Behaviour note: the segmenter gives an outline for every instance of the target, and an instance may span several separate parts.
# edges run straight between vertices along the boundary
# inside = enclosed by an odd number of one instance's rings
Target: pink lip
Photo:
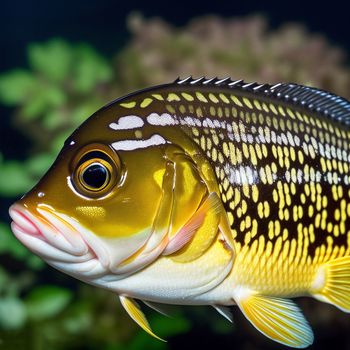
[[[26,213],[22,210],[21,211],[16,208],[16,204],[12,205],[9,210],[10,217],[11,217],[13,221],[12,223],[12,227],[24,233],[34,236],[43,240],[46,240],[40,230],[37,226]]]

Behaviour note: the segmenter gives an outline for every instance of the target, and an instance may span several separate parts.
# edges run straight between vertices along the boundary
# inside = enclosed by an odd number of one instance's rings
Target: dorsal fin
[[[198,78],[188,77],[184,79],[177,78],[173,83],[177,85],[198,86],[228,87],[229,88],[243,90],[269,97],[275,98],[320,114],[333,120],[341,123],[350,126],[350,102],[344,98],[338,96],[329,92],[315,88],[291,83],[279,83],[274,85],[266,84],[260,84],[256,82],[246,82],[242,80],[233,80],[230,78],[219,79],[218,77],[209,79],[204,77]]]

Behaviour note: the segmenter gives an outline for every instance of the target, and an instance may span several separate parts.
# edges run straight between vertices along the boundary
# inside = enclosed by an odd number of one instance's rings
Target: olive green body
[[[149,302],[196,305],[213,305],[224,317],[233,320],[227,306],[237,304],[250,322],[262,333],[283,344],[300,348],[309,346],[313,341],[312,331],[299,309],[288,297],[310,295],[350,313],[350,103],[344,99],[320,90],[293,84],[262,85],[224,79],[187,78],[173,83],[143,90],[119,99],[102,108],[83,123],[68,139],[53,166],[34,188],[10,208],[13,232],[21,242],[56,268],[86,282],[117,292],[124,308],[143,329],[155,336],[134,298]]]
[[[349,145],[350,133],[347,126],[306,108],[250,91],[222,86],[169,85],[136,94],[109,106],[98,113],[103,118],[113,120],[113,115],[136,115],[144,119],[146,124],[142,129],[142,137],[147,138],[156,133],[190,153],[191,157],[206,157],[212,168],[228,218],[235,247],[234,279],[236,283],[247,285],[264,293],[276,295],[298,295],[308,293],[320,265],[330,260],[349,255],[350,214],[349,159]],[[153,113],[160,115],[159,124],[162,115],[171,116],[168,125],[147,125],[147,117]],[[135,138],[134,129],[130,134],[130,138]]]

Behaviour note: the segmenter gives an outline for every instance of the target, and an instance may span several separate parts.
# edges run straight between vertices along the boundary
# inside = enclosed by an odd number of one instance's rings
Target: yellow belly
[[[322,249],[318,249],[313,257],[309,256],[305,247],[300,242],[278,239],[274,244],[260,236],[258,240],[254,241],[251,245],[240,245],[238,242],[235,247],[236,255],[232,272],[233,286],[241,285],[265,295],[292,297],[309,294],[315,281],[319,268],[328,261],[332,261],[343,256],[349,255],[348,251],[338,249],[330,245]]]

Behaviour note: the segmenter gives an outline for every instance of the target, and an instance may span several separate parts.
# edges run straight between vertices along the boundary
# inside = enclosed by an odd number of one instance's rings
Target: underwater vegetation
[[[251,17],[243,19],[223,19],[215,17],[197,18],[182,28],[176,28],[160,19],[145,20],[139,14],[129,18],[130,40],[125,47],[115,48],[116,54],[111,58],[104,57],[87,44],[78,44],[55,38],[45,43],[33,43],[27,48],[28,66],[0,74],[0,103],[6,107],[13,127],[26,139],[25,146],[10,152],[6,147],[0,151],[0,194],[1,198],[0,249],[0,343],[6,348],[59,349],[64,348],[121,349],[126,346],[130,349],[160,349],[175,348],[190,330],[195,334],[204,329],[227,342],[239,341],[242,347],[249,349],[275,347],[251,331],[246,339],[237,333],[239,327],[250,328],[246,323],[239,325],[241,318],[237,315],[236,326],[232,327],[212,311],[199,308],[176,308],[172,320],[149,311],[151,321],[158,335],[171,341],[167,344],[155,341],[138,329],[118,306],[115,295],[88,286],[67,277],[47,266],[19,243],[11,233],[7,219],[7,205],[30,188],[49,167],[66,137],[87,117],[110,100],[139,88],[172,81],[178,76],[230,76],[236,79],[274,83],[281,81],[290,81],[319,87],[349,98],[350,72],[344,51],[331,45],[322,36],[311,34],[300,25],[290,24],[271,31],[264,17]],[[319,342],[329,343],[332,338],[344,336],[350,321],[330,306],[308,302],[302,305],[311,323],[317,327]],[[191,322],[186,321],[183,313],[189,313]],[[330,331],[329,326],[332,322],[339,322]],[[313,313],[306,312],[313,307]]]

